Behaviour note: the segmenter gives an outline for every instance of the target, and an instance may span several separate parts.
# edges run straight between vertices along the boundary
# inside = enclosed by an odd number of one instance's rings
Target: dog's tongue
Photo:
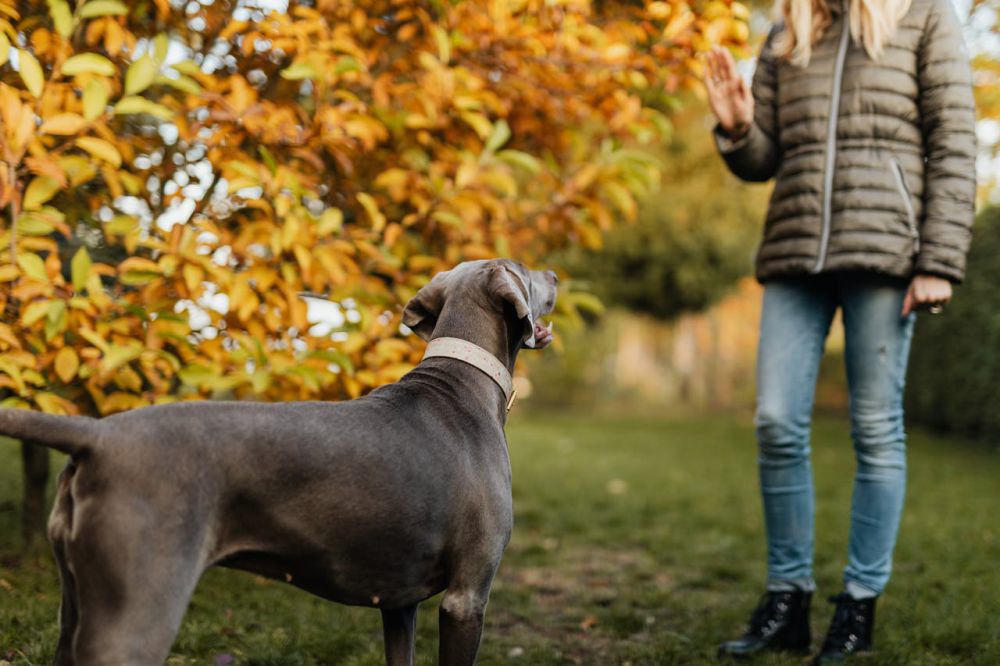
[[[552,342],[553,336],[551,324],[547,325],[543,324],[540,320],[535,322],[534,327],[534,335],[535,343],[534,348],[538,349],[546,346]]]

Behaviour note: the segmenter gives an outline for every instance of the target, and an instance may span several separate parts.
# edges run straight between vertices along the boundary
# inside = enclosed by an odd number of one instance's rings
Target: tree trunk
[[[22,443],[23,474],[22,533],[25,549],[33,549],[44,543],[46,535],[46,522],[45,518],[46,502],[46,492],[49,475],[49,450],[43,447],[27,443]]]

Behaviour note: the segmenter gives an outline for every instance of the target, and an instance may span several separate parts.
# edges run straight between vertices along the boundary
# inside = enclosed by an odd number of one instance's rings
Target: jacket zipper
[[[825,157],[820,244],[817,261],[811,272],[818,273],[823,269],[829,244],[832,210],[832,193],[836,151],[836,138],[839,116],[839,108],[843,71],[850,32],[847,13],[847,7],[845,2],[841,19],[841,31],[833,78]]]
[[[914,254],[919,253],[920,247],[920,241],[919,232],[916,221],[916,217],[912,202],[912,199],[905,181],[904,173],[901,165],[896,158],[891,158],[892,169],[899,192],[904,202],[909,230],[913,239],[914,249]]]

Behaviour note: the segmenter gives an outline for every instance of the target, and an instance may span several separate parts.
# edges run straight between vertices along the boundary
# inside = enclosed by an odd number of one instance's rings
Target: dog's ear
[[[522,324],[521,343],[528,347],[534,347],[535,328],[527,291],[527,284],[526,280],[509,268],[501,264],[492,265],[489,283],[489,292],[496,298],[511,305]]]
[[[420,337],[425,340],[429,339],[436,325],[438,317],[444,305],[446,288],[450,271],[444,271],[435,275],[428,284],[421,288],[413,298],[408,302],[403,311],[402,323],[412,330]]]

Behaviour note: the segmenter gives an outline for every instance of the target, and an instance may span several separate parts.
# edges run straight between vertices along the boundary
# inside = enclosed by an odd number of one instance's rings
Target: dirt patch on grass
[[[518,562],[520,551],[536,551],[536,546],[515,547],[494,586],[498,599],[514,597],[520,601],[516,604],[493,603],[489,615],[489,634],[514,644],[522,639],[531,644],[544,643],[559,651],[555,656],[571,664],[607,664],[603,656],[622,653],[623,643],[644,644],[649,642],[653,628],[663,623],[662,610],[649,604],[650,597],[634,594],[638,586],[648,592],[665,591],[673,586],[673,576],[661,569],[649,553],[636,549],[606,549],[589,546],[565,548],[550,543],[542,563],[522,564]]]

